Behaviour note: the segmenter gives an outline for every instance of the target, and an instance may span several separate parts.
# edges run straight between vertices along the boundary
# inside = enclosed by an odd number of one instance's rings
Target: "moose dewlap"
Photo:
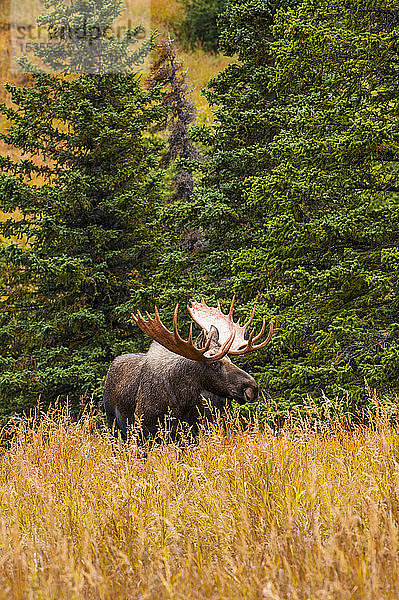
[[[219,302],[217,307],[208,307],[204,301],[192,303],[188,310],[193,320],[203,329],[194,343],[191,323],[187,342],[179,335],[177,324],[178,304],[174,310],[173,331],[169,331],[163,324],[156,306],[154,319],[147,313],[147,320],[139,312],[133,318],[142,331],[153,339],[147,354],[126,354],[118,356],[112,363],[107,374],[104,392],[104,403],[108,426],[121,432],[122,437],[126,437],[128,424],[139,422],[144,437],[156,434],[159,424],[163,422],[166,416],[176,423],[185,423],[189,425],[193,434],[197,432],[199,419],[205,413],[201,395],[233,398],[241,403],[257,401],[258,387],[253,377],[233,364],[227,355],[241,355],[265,347],[271,340],[273,329],[272,321],[266,340],[256,343],[264,335],[265,325],[264,318],[261,330],[256,336],[253,330],[247,340],[244,333],[254,318],[255,306],[248,321],[242,326],[233,321],[234,297],[228,315],[222,312]]]

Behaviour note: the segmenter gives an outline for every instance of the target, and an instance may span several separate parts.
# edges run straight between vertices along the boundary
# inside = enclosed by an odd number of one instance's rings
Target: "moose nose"
[[[250,386],[252,387],[247,387],[244,392],[244,397],[246,402],[253,402],[257,400],[258,396],[258,386]]]

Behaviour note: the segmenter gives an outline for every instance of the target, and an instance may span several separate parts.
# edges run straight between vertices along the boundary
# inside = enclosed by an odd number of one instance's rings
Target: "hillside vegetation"
[[[198,123],[209,122],[213,120],[213,114],[205,97],[202,92],[211,78],[224,69],[233,62],[232,58],[219,53],[208,53],[200,47],[194,50],[179,48],[179,59],[183,61],[186,69],[188,79],[192,84],[192,96],[198,110]],[[10,96],[5,89],[4,84],[10,82],[22,85],[28,85],[28,79],[22,74],[17,74],[12,67],[10,53],[10,0],[3,0],[0,4],[0,100],[10,104]],[[159,38],[175,37],[177,26],[182,17],[182,6],[174,0],[152,0],[150,4],[151,18],[151,27],[159,33]],[[0,153],[15,158],[19,157],[20,153],[17,149],[7,146],[0,139]],[[140,3],[135,0],[126,0],[126,6],[131,10],[133,6],[139,12]],[[0,114],[0,133],[10,123]],[[8,215],[0,210],[0,222],[4,221]],[[147,8],[149,3],[145,0],[142,4]],[[13,215],[18,218],[20,212],[16,211]]]
[[[0,460],[0,600],[35,599],[58,600],[169,599],[182,600],[261,599],[265,600],[396,599],[399,593],[399,440],[397,428],[390,427],[385,417],[374,418],[369,426],[349,432],[338,424],[291,424],[279,433],[240,430],[235,422],[228,420],[226,435],[219,427],[201,435],[198,445],[182,451],[166,442],[142,456],[133,441],[123,446],[96,428],[89,416],[79,424],[71,422],[67,413],[52,412],[18,426],[9,448],[4,447]]]
[[[180,48],[179,55],[188,70],[188,78],[192,82],[193,92],[193,98],[196,103],[201,121],[214,118],[207,102],[201,91],[205,87],[210,79],[232,62],[232,58],[221,54],[209,53],[199,47],[193,50]],[[126,0],[127,9],[138,13],[138,20],[140,16],[140,4],[142,4],[146,13],[150,7],[152,29],[159,33],[160,38],[167,37],[169,33],[174,39],[176,35],[176,29],[182,17],[182,5],[175,0],[145,0],[141,2],[137,0]],[[3,0],[0,4],[0,100],[8,97],[3,86],[5,82],[9,81],[21,84],[25,79],[20,75],[16,75],[11,67],[10,52],[10,34],[8,29],[10,21],[10,0]],[[0,120],[0,130],[5,123]]]

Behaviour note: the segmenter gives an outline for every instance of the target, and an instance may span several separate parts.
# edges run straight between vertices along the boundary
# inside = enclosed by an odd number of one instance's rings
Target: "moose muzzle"
[[[254,402],[257,400],[258,396],[258,386],[249,386],[251,387],[246,387],[244,391],[244,402]]]

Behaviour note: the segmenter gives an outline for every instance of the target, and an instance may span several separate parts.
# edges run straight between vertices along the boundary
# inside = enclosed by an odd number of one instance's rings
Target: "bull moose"
[[[202,393],[235,399],[240,403],[255,402],[258,396],[258,386],[254,378],[232,363],[228,355],[242,355],[265,347],[271,339],[273,330],[272,322],[266,339],[262,343],[255,344],[264,334],[265,318],[260,332],[256,336],[253,330],[245,340],[245,332],[254,318],[255,306],[248,321],[242,326],[233,321],[234,297],[228,314],[224,314],[218,301],[217,308],[207,306],[203,299],[187,307],[191,318],[203,329],[194,344],[192,322],[187,341],[180,336],[177,325],[178,304],[174,310],[173,331],[168,330],[161,320],[156,306],[154,319],[147,313],[146,320],[138,310],[137,315],[132,314],[133,319],[143,332],[153,340],[146,354],[123,354],[114,359],[108,370],[104,392],[104,404],[108,426],[112,429],[119,430],[123,438],[126,438],[128,425],[140,420],[144,438],[155,435],[160,424],[166,417],[189,425],[193,434],[197,431],[199,419],[203,413]]]

